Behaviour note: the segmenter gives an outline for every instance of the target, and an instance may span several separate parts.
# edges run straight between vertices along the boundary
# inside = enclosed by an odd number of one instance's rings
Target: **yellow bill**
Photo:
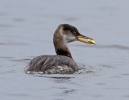
[[[89,44],[95,44],[95,41],[91,38],[81,35],[79,36],[77,36],[78,41]]]

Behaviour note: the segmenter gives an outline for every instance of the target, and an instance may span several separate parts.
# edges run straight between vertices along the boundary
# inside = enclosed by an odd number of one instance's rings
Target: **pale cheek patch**
[[[68,42],[66,43],[72,42],[77,40],[76,37],[70,34],[62,36],[64,37],[64,39]]]

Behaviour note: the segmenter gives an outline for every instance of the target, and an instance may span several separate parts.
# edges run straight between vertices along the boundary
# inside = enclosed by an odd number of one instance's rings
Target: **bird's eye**
[[[73,32],[74,35],[76,35],[76,32]]]

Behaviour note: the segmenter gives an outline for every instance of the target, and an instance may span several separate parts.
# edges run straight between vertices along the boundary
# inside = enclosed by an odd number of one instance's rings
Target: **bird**
[[[95,42],[92,38],[85,36],[81,34],[80,33],[76,27],[69,24],[60,24],[55,31],[53,37],[53,42],[55,49],[56,55],[44,55],[38,56],[32,59],[27,66],[26,72],[31,74],[34,73],[52,74],[72,74],[78,71],[79,70],[79,66],[77,64],[74,60],[70,51],[68,47],[68,43],[75,41],[79,41],[88,44],[95,44]]]

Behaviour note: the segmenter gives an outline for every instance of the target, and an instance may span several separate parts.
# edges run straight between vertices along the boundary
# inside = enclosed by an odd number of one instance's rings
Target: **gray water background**
[[[0,99],[3,100],[68,100],[129,100],[129,0],[63,0],[1,0],[0,3]],[[87,45],[82,43],[76,42],[69,44],[69,48],[75,61],[83,66],[84,70],[80,74],[62,75],[31,75],[25,74],[24,70],[29,61],[33,58],[40,55],[55,55],[55,53],[52,41],[54,32],[58,25],[63,23],[70,24],[76,26],[81,34],[91,37],[96,41],[96,45]]]

